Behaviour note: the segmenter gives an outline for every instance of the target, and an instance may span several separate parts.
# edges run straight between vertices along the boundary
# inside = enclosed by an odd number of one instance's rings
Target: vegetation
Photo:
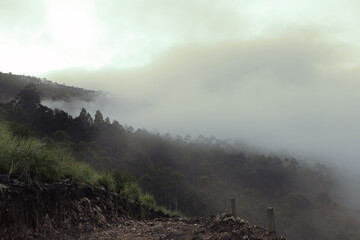
[[[51,100],[55,100],[70,101],[74,99],[77,99],[85,101],[91,101],[96,97],[105,94],[101,92],[87,90],[80,88],[74,87],[70,87],[65,85],[52,82],[46,79],[41,79],[36,77],[32,77],[23,75],[18,75],[10,73],[4,73],[0,72],[0,101],[8,101],[15,97],[19,92],[23,90],[26,85],[33,84],[39,90],[40,96],[42,100],[47,99]]]
[[[82,180],[88,179],[89,170],[80,163],[74,161],[71,155],[63,149],[57,148],[48,148],[45,143],[33,138],[29,138],[28,132],[25,127],[21,127],[17,124],[11,124],[9,128],[5,123],[0,123],[0,145],[1,149],[0,156],[0,168],[1,172],[9,173],[10,175],[15,176],[21,180],[26,182],[41,181],[51,181],[56,180],[67,175],[71,175]],[[16,135],[11,134],[8,128],[12,130]],[[83,165],[87,165],[84,162]]]
[[[36,181],[43,182],[52,182],[67,177],[71,177],[77,181],[102,186],[106,189],[111,191],[115,191],[125,196],[131,201],[137,201],[151,208],[157,208],[155,199],[151,194],[147,193],[143,194],[141,188],[126,175],[117,171],[113,173],[104,172],[100,174],[86,163],[75,160],[73,156],[68,150],[53,144],[48,144],[33,137],[30,137],[30,130],[22,125],[17,123],[7,123],[0,120],[0,173],[7,174],[12,178],[16,178],[27,183],[32,183]]]
[[[10,128],[15,136],[14,141],[1,156],[2,166],[1,171],[16,173],[20,176],[21,171],[25,171],[23,179],[39,179],[46,180],[63,176],[69,174],[83,181],[87,181],[121,193],[136,201],[140,201],[149,206],[153,206],[155,201],[163,207],[163,211],[171,210],[190,216],[204,216],[221,213],[230,208],[230,198],[236,198],[237,202],[238,215],[255,224],[266,226],[266,206],[273,206],[276,210],[278,232],[291,239],[296,239],[300,236],[304,239],[342,239],[337,237],[346,236],[350,239],[359,239],[359,222],[331,198],[333,183],[326,166],[319,164],[308,166],[292,158],[280,158],[276,156],[267,156],[240,150],[235,143],[220,140],[213,137],[175,137],[149,132],[143,129],[136,130],[104,117],[98,110],[93,118],[84,108],[76,118],[57,108],[53,110],[40,104],[40,96],[35,88],[30,86],[20,93],[10,102],[0,105],[0,114],[9,121],[14,122]],[[15,150],[19,141],[26,146],[31,145],[29,154],[41,154],[20,167],[24,158],[18,157],[18,163],[14,165],[13,161],[14,157],[2,157],[20,152]],[[68,154],[70,148],[73,156],[67,159],[78,159],[82,162],[66,160],[70,163],[56,163],[56,158],[47,158],[56,151],[63,151]],[[31,161],[38,162],[55,161],[54,170],[49,168],[49,173],[41,174],[42,170],[28,170],[34,166]],[[31,142],[35,142],[33,135],[43,139],[36,144]],[[101,174],[94,171],[91,167],[101,170]],[[73,171],[72,164],[80,164]],[[141,189],[153,196],[141,193]],[[349,230],[348,225],[356,226]],[[3,141],[4,146],[9,143]],[[27,131],[23,127],[31,129]],[[63,156],[64,154],[53,154]]]

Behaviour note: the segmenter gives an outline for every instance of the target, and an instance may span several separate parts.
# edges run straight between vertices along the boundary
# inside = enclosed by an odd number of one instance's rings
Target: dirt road
[[[227,215],[219,217],[203,218],[190,218],[186,219],[176,218],[161,218],[152,220],[144,221],[124,220],[124,222],[115,227],[95,233],[91,233],[81,236],[80,239],[105,240],[115,239],[118,240],[157,240],[161,239],[165,240],[178,240],[182,239],[187,240],[206,240],[204,239],[213,240],[217,239],[226,240],[242,240],[249,239],[247,240],[284,239],[284,238],[270,234],[262,227],[249,225],[247,222],[238,218],[236,219]]]

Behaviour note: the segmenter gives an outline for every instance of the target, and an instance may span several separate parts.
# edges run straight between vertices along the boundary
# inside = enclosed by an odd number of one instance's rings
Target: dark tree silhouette
[[[97,110],[95,114],[94,123],[98,125],[102,125],[104,122],[103,116],[101,112],[98,110]]]
[[[29,84],[17,95],[13,102],[14,105],[19,108],[28,109],[35,109],[39,107],[40,105],[40,97],[37,91],[36,90],[36,86],[33,84]]]

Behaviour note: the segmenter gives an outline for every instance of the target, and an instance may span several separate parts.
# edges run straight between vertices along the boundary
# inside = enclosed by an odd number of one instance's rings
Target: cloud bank
[[[314,153],[335,161],[340,158],[355,163],[360,155],[357,151],[357,144],[360,140],[356,133],[360,116],[356,110],[360,99],[358,92],[360,85],[357,79],[359,68],[348,67],[348,53],[339,51],[340,47],[317,36],[306,37],[300,35],[285,35],[278,38],[208,44],[195,44],[179,46],[161,54],[150,64],[144,67],[125,70],[106,68],[93,71],[81,69],[65,69],[48,73],[44,76],[57,81],[108,91],[130,102],[138,102],[132,111],[126,111],[121,107],[103,105],[105,114],[136,127],[144,127],[150,130],[156,129],[162,132],[169,132],[174,134],[213,135],[224,138],[243,139],[253,144],[275,150],[284,150],[295,154]]]

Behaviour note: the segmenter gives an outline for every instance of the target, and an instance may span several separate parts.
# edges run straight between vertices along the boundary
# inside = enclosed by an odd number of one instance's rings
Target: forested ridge
[[[221,140],[214,137],[193,137],[189,135],[185,137],[165,135],[148,131],[144,129],[134,129],[117,120],[111,120],[103,115],[99,109],[93,117],[83,107],[78,116],[74,117],[59,109],[51,109],[41,104],[42,90],[35,84],[29,84],[13,99],[0,105],[0,116],[8,121],[20,124],[17,129],[28,129],[28,134],[38,136],[50,144],[59,144],[72,150],[77,158],[99,170],[110,171],[118,170],[131,175],[145,191],[153,194],[158,204],[164,206],[168,209],[180,211],[187,216],[205,216],[221,213],[229,209],[230,198],[236,198],[238,215],[255,224],[266,226],[266,206],[273,206],[276,210],[276,222],[278,232],[290,239],[359,239],[359,223],[343,208],[332,199],[333,181],[326,166],[319,163],[309,166],[294,159],[254,154],[236,149],[231,142]]]
[[[9,73],[4,73],[0,72],[0,102],[5,102],[10,100],[16,96],[26,85],[30,84],[34,84],[39,91],[39,93],[41,100],[64,101],[71,101],[75,99],[86,101],[90,101],[94,100],[94,98],[105,94],[105,92],[88,90],[81,88],[68,86],[50,81],[44,78],[40,78],[32,76],[20,75]]]

